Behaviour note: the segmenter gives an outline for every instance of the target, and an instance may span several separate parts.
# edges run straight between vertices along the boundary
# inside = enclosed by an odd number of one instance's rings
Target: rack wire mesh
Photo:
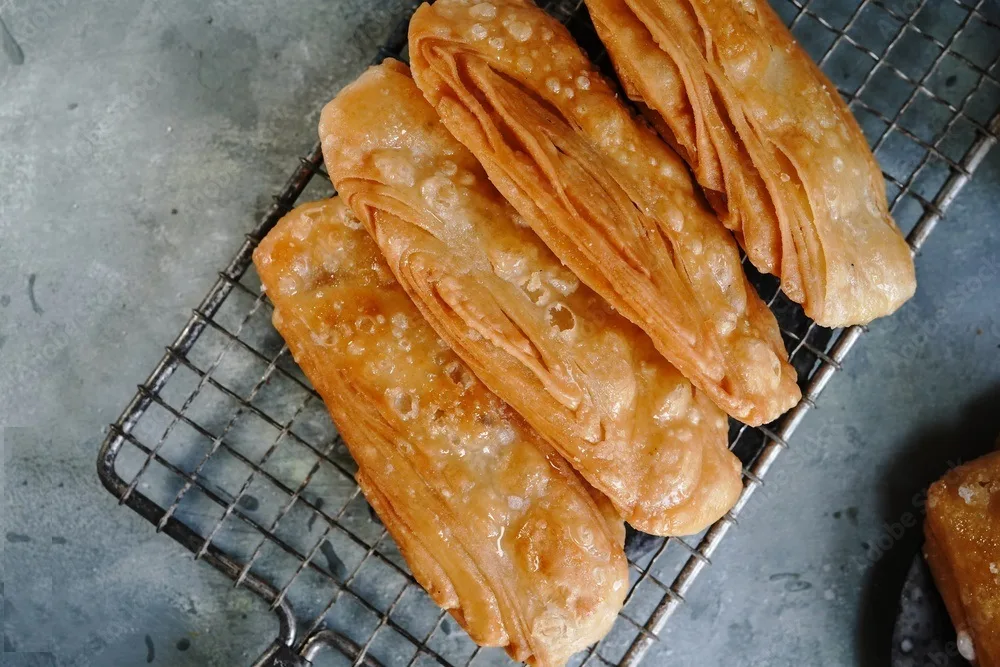
[[[352,479],[356,468],[315,393],[270,324],[270,308],[250,263],[255,245],[298,200],[332,195],[318,145],[301,162],[261,222],[255,228],[108,433],[97,462],[102,482],[116,497],[194,553],[267,601],[279,616],[279,637],[257,665],[329,664],[478,666],[509,663],[500,649],[479,649],[424,593]],[[1000,136],[1000,9],[985,0],[771,0],[798,39],[831,78],[859,120],[886,175],[892,211],[916,254]],[[744,489],[734,509],[698,537],[664,539],[629,533],[631,588],[623,610],[610,634],[570,663],[637,666],[728,533],[800,423],[866,330],[862,326],[834,331],[817,326],[780,292],[776,279],[760,275],[745,263],[749,275],[776,315],[803,390],[803,400],[778,421],[755,429],[733,422],[729,444],[743,463]],[[555,0],[542,6],[564,22],[603,69],[609,65],[580,0]],[[407,13],[374,61],[405,54]]]

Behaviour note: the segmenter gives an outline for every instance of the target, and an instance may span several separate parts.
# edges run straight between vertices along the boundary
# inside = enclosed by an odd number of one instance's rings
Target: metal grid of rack
[[[258,665],[304,665],[331,653],[335,664],[476,666],[509,663],[500,649],[479,649],[424,593],[353,481],[355,466],[316,395],[270,324],[271,308],[251,267],[251,254],[257,243],[298,200],[332,195],[318,145],[302,161],[262,221],[254,229],[112,428],[101,448],[98,464],[101,481],[116,497],[194,553],[269,602],[280,618],[279,636]],[[1000,11],[985,0],[771,0],[800,41],[833,80],[859,120],[885,172],[892,210],[916,254],[1000,135]],[[699,536],[662,539],[630,533],[628,544],[632,589],[611,634],[570,663],[637,666],[727,534],[804,417],[866,329],[858,326],[835,332],[815,325],[779,291],[776,279],[760,275],[745,263],[749,275],[776,315],[803,389],[803,400],[777,422],[756,429],[733,422],[729,444],[744,464],[744,491],[730,513]],[[607,69],[607,61],[580,0],[556,0],[544,6],[566,24],[599,65]],[[406,15],[374,61],[405,53]]]

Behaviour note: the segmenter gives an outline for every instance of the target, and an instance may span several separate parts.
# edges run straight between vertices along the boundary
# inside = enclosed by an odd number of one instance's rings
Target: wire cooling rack
[[[356,468],[315,393],[270,325],[271,307],[251,266],[251,253],[261,239],[298,200],[332,195],[317,145],[294,174],[111,429],[101,448],[98,464],[101,481],[116,497],[194,553],[269,602],[279,618],[279,637],[256,665],[355,664],[378,665],[501,665],[509,662],[500,649],[480,649],[425,595],[352,479]],[[858,118],[886,174],[892,211],[917,253],[1000,135],[998,56],[1000,52],[1000,10],[982,0],[773,0],[776,10],[836,84]],[[863,326],[834,331],[815,325],[779,291],[776,279],[758,274],[745,262],[748,273],[776,315],[803,390],[803,400],[777,422],[756,429],[732,423],[730,445],[743,463],[744,491],[730,513],[698,537],[662,539],[630,532],[627,545],[632,585],[624,609],[608,637],[573,659],[573,664],[637,665],[732,527],[794,431],[866,330]],[[599,65],[608,70],[607,60],[580,0],[556,0],[546,8],[566,24]],[[404,54],[407,14],[374,60]]]

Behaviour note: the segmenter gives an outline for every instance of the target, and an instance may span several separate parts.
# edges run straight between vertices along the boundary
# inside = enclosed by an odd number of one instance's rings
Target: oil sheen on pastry
[[[821,325],[833,327],[865,323],[894,311],[915,292],[915,273],[910,250],[888,212],[883,176],[855,119],[835,88],[798,44],[765,0],[587,0],[589,11],[629,96],[646,107],[654,125],[688,162],[716,211],[740,240],[750,260],[759,270],[780,276],[783,291]]]
[[[958,649],[964,657],[980,667],[1000,667],[1000,452],[995,452],[952,470],[930,487],[926,501],[925,556],[958,635]]]
[[[728,451],[726,415],[664,359],[641,330],[621,316],[558,261],[492,185],[475,157],[448,132],[400,62],[390,61],[369,70],[324,109],[319,128],[328,167],[336,188],[377,242],[394,274],[433,326],[482,381],[540,431],[588,482],[608,496],[622,516],[637,529],[660,535],[694,534],[728,512],[742,488],[739,460]]]
[[[622,604],[628,582],[622,521],[549,445],[479,381],[435,333],[393,278],[368,234],[339,199],[303,205],[284,218],[255,251],[254,260],[274,308],[273,321],[298,363],[322,396],[359,467],[357,482],[397,543],[419,583],[482,645],[505,647],[513,659],[539,665],[557,665],[606,634]]]
[[[451,132],[476,155],[499,190],[563,263],[616,309],[647,332],[660,352],[729,414],[752,425],[770,421],[795,404],[800,395],[775,320],[743,274],[736,242],[696,191],[685,164],[651,129],[631,116],[560,23],[531,4],[514,0],[468,3],[458,0],[439,0],[418,10],[410,24],[410,54],[415,80]]]

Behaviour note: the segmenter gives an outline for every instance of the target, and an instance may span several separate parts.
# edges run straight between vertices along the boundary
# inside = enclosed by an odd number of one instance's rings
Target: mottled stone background
[[[0,536],[4,607],[2,665],[248,665],[276,632],[276,622],[261,604],[112,500],[96,480],[95,456],[107,423],[113,421],[295,165],[314,141],[319,108],[368,61],[404,3],[396,0],[172,1],[134,0],[7,0],[0,8],[0,192],[0,430],[3,454]],[[917,493],[951,462],[987,449],[1000,428],[1000,151],[994,151],[953,206],[918,262],[920,292],[897,316],[875,324],[829,389],[696,587],[647,663],[651,665],[884,665],[899,586],[920,541],[918,527],[894,537],[892,525],[920,512]]]

